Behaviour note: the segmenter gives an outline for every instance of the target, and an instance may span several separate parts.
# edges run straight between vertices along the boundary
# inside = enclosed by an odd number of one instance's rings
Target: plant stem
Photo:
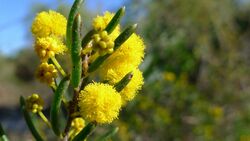
[[[74,89],[74,95],[72,101],[69,102],[69,115],[66,126],[64,132],[64,136],[66,136],[68,134],[72,120],[74,119],[74,113],[76,112],[77,106],[77,102],[78,104],[77,100],[79,93],[79,89]]]
[[[71,138],[72,140],[74,133],[75,135],[75,130],[73,129],[74,130],[70,130],[68,134],[70,140]]]
[[[1,124],[0,122],[0,141],[9,141],[5,133]]]
[[[61,66],[58,62],[55,57],[51,57],[51,59],[53,63],[57,68],[64,78],[65,76],[66,78],[66,73],[65,72]]]
[[[54,91],[58,88],[57,87],[54,83],[49,86],[51,87],[53,92],[56,92]]]
[[[38,114],[42,119],[48,126],[50,129],[51,127],[51,125],[49,121],[44,114],[40,111],[39,110]]]
[[[68,105],[69,105],[67,100],[63,94],[62,98],[62,102],[65,108],[67,109]],[[54,84],[56,83],[53,84],[50,86],[53,92],[55,92],[57,88],[58,87]]]

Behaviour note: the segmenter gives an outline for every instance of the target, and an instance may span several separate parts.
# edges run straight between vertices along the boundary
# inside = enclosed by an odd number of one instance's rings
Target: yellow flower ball
[[[66,29],[67,21],[65,17],[59,13],[51,10],[49,12],[45,12],[45,11],[38,13],[34,20],[32,24],[31,30],[34,36],[37,37],[46,37],[51,35],[60,36],[60,37],[65,36],[66,32]]]
[[[135,34],[132,34],[131,36],[126,42],[122,44],[120,48],[113,52],[113,54],[105,61],[100,69],[101,76],[106,75],[108,70],[114,68],[118,68],[122,65],[125,64],[130,65],[134,68],[138,67],[139,65],[143,60],[144,56],[144,52],[145,46],[143,41],[141,37]]]
[[[80,113],[84,119],[85,119],[91,122],[96,122],[101,124],[110,123],[115,119],[119,118],[118,117],[121,106],[121,97],[117,91],[111,85],[100,83],[92,83],[90,84],[89,84],[80,92],[78,100],[78,105],[80,108]]]
[[[53,57],[57,54],[63,54],[67,49],[66,47],[63,43],[58,37],[52,36],[47,36],[49,37],[38,38],[36,39],[34,47],[37,54],[42,61],[47,61],[49,58]]]
[[[132,72],[133,74],[133,76],[131,80],[128,84],[120,93],[122,100],[122,105],[124,105],[129,101],[133,100],[135,96],[136,96],[138,92],[141,88],[144,83],[142,72],[137,68],[135,68],[131,65],[121,64],[120,67],[113,67],[113,69],[109,69],[104,79],[108,81],[110,84],[114,85],[122,79],[127,73]]]
[[[94,30],[99,31],[103,31],[111,20],[113,18],[114,14],[115,13],[111,13],[107,11],[108,12],[105,12],[103,16],[98,16],[95,18],[94,19],[92,25],[94,29]],[[120,32],[120,25],[117,25],[117,26],[114,30],[109,36],[111,39],[112,40],[114,40],[119,36]]]
[[[36,77],[42,82],[49,84],[50,86],[54,84],[54,80],[58,75],[57,71],[54,65],[53,64],[43,63],[37,68],[36,75]]]

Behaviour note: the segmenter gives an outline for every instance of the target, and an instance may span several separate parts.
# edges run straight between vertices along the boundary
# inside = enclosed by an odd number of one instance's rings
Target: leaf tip
[[[137,28],[138,24],[137,23],[133,25],[132,28],[135,29]]]
[[[121,10],[122,10],[123,14],[125,12],[126,8],[124,5]]]

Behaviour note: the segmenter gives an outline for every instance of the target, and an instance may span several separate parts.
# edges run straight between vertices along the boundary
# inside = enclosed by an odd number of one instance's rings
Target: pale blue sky
[[[36,3],[42,3],[47,5],[52,9],[56,7],[57,1],[58,0],[1,0],[0,9],[0,54],[4,54],[9,55],[15,53],[23,47],[27,46],[31,43],[27,40],[27,36],[28,30],[30,25],[29,25],[25,22],[25,18],[29,13],[33,4]],[[116,9],[124,5],[126,0],[85,0],[85,4],[87,9],[88,8],[91,10],[96,10],[100,11],[111,10]],[[64,3],[72,4],[74,0],[60,0]]]

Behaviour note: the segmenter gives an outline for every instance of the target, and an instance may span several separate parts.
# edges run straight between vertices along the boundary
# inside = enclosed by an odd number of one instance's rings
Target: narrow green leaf
[[[69,77],[67,76],[63,78],[60,83],[54,94],[54,95],[51,108],[50,115],[51,122],[52,128],[54,132],[57,136],[60,136],[61,135],[59,123],[59,119],[60,119],[59,115],[62,99],[64,93],[66,92],[69,85]]]
[[[81,79],[82,71],[82,65],[81,48],[81,42],[80,38],[81,28],[81,18],[80,14],[77,14],[74,20],[73,26],[72,37],[72,47],[71,51],[72,65],[73,65],[71,77],[73,87],[76,88],[78,87]]]
[[[132,25],[128,27],[116,38],[115,42],[114,51],[115,51],[130,37],[135,31],[137,27],[137,24],[133,24],[135,25]],[[100,65],[112,54],[106,54],[106,55],[98,57],[89,67],[89,68],[88,72],[90,73],[95,71],[96,69],[100,67]]]
[[[112,32],[119,23],[121,19],[125,12],[125,7],[123,7],[119,9],[111,20],[108,24],[106,28],[105,29],[108,33],[108,34],[112,33]]]
[[[112,129],[105,134],[96,141],[107,141],[117,133],[119,129],[120,128],[116,127]]]
[[[34,137],[37,141],[43,141],[43,139],[40,135],[35,127],[35,126],[32,120],[28,111],[26,110],[25,105],[25,100],[21,95],[20,100],[20,104],[21,110],[23,114],[26,121],[28,127]]]
[[[1,124],[0,122],[0,141],[8,141],[8,139],[5,133]]]
[[[92,37],[96,32],[96,31],[92,29],[93,30],[91,30],[83,37],[82,42],[82,48],[86,47],[87,44],[91,41]]]
[[[119,92],[123,90],[129,83],[131,80],[133,76],[132,72],[130,72],[124,76],[119,82],[115,84],[114,88]]]
[[[79,11],[80,7],[84,0],[75,0],[75,1],[72,7],[71,8],[68,18],[67,24],[66,39],[67,47],[71,49],[72,35],[72,30],[74,19],[77,14]]]
[[[91,132],[92,132],[96,125],[93,123],[89,123],[86,127],[81,130],[80,133],[77,134],[72,141],[82,141],[88,137],[88,134],[89,136]]]
[[[98,57],[89,67],[88,71],[89,73],[94,72],[107,58],[111,55],[107,54],[106,55]]]
[[[115,45],[114,50],[118,49],[130,36],[134,33],[137,27],[137,24],[133,24],[135,25],[132,25],[126,28],[115,40]]]

